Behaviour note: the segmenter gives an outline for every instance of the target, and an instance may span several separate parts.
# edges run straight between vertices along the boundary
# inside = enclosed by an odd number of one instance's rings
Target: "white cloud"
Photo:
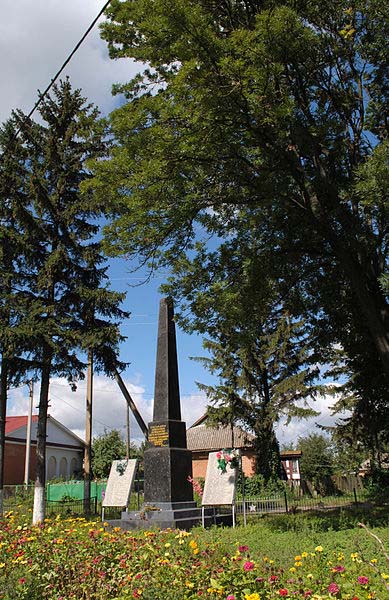
[[[105,429],[119,429],[124,437],[126,430],[126,402],[115,381],[97,374],[94,379],[93,409],[92,413],[93,429],[93,436],[103,433]],[[82,438],[85,436],[86,404],[86,381],[80,382],[76,392],[72,392],[65,379],[55,378],[51,380],[49,395],[50,399],[49,414]],[[144,388],[129,381],[124,382],[146,424],[151,420],[152,411],[151,400],[144,397]],[[10,403],[7,415],[16,415],[27,414],[28,408],[28,391],[26,387],[13,390],[10,394]],[[139,444],[143,439],[143,435],[132,414],[130,420],[130,430],[131,440]],[[37,407],[39,403],[39,385],[34,385],[34,414],[37,414]]]
[[[275,426],[276,434],[280,445],[287,444],[291,442],[296,443],[299,437],[305,437],[314,432],[324,433],[315,426],[318,424],[324,426],[332,426],[342,417],[347,416],[346,413],[333,415],[331,409],[337,398],[334,396],[325,395],[317,398],[315,401],[311,403],[311,408],[320,413],[318,416],[307,419],[292,419],[290,423],[286,425],[286,419],[282,420]]]
[[[0,24],[0,73],[5,88],[0,97],[0,123],[9,118],[12,109],[19,108],[28,113],[37,99],[37,89],[43,91],[85,32],[104,4],[104,0],[49,0],[16,0],[2,0],[2,18]],[[118,101],[111,96],[111,87],[113,83],[127,81],[140,69],[130,60],[124,59],[116,61],[109,60],[106,44],[99,38],[99,31],[96,25],[72,59],[62,76],[70,75],[73,86],[81,89],[88,100],[98,105],[103,113],[110,112]]]
[[[93,429],[93,437],[103,433],[105,429],[119,429],[124,438],[126,434],[126,402],[118,386],[114,380],[97,374],[94,378],[93,407],[92,413]],[[50,399],[49,414],[71,430],[83,440],[85,436],[86,402],[86,380],[82,381],[78,386],[76,392],[72,392],[66,380],[61,378],[52,378],[49,395]],[[146,397],[144,388],[137,382],[123,380],[132,398],[146,425],[152,420],[153,401],[151,397]],[[194,394],[190,396],[183,396],[181,400],[182,417],[188,427],[205,412],[206,404],[206,397],[201,394]],[[29,404],[27,385],[11,391],[8,414],[10,416],[27,414]],[[138,445],[145,439],[134,417],[131,412],[130,417],[130,436],[132,441]],[[34,392],[33,413],[37,414],[37,409],[39,402],[39,384],[34,384]]]

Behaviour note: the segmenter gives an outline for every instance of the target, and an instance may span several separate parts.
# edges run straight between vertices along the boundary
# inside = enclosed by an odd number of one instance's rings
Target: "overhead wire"
[[[42,93],[38,92],[40,96],[26,117],[29,120],[50,90],[58,78],[64,70],[89,34],[112,0],[107,0],[97,15],[93,20],[81,38],[67,57],[60,68]],[[11,144],[18,136],[22,129],[21,125],[14,133],[9,141],[0,157],[0,163],[2,162]]]

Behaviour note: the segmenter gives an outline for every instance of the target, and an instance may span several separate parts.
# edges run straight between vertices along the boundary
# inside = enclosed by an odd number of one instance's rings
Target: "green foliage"
[[[256,474],[251,477],[245,479],[244,485],[245,491],[245,497],[250,498],[270,497],[274,495],[279,495],[280,493],[284,493],[287,489],[286,483],[284,481],[277,479],[271,479],[267,481],[263,476],[264,475]]]
[[[134,256],[141,261],[176,269],[171,288],[177,287],[193,315],[204,313],[205,328],[211,327],[213,315],[206,291],[225,305],[217,310],[240,329],[239,305],[246,297],[249,308],[257,295],[259,303],[270,295],[272,305],[308,330],[311,355],[318,363],[336,366],[337,375],[350,382],[343,395],[356,416],[355,423],[367,423],[363,434],[367,444],[381,444],[376,428],[387,429],[387,396],[389,369],[388,312],[385,282],[387,277],[388,246],[386,241],[387,203],[387,84],[385,47],[388,34],[388,6],[383,0],[333,1],[324,3],[280,1],[264,2],[202,2],[131,0],[110,2],[102,31],[112,57],[131,57],[150,66],[128,83],[115,88],[128,101],[112,113],[110,123],[115,140],[108,160],[95,163],[92,188],[118,215],[106,232],[106,243],[112,253]],[[256,295],[239,289],[244,270],[250,282],[257,282]],[[206,270],[216,254],[217,264],[206,282]],[[197,294],[197,273],[201,274],[205,285]],[[259,339],[269,313],[261,317]]]
[[[107,431],[94,439],[92,445],[92,472],[95,478],[99,479],[108,477],[112,462],[112,461],[122,459],[126,457],[126,446],[121,436],[119,431],[114,429],[115,430]],[[133,458],[137,456],[137,449],[132,445],[130,452],[130,458]]]
[[[318,493],[325,492],[328,485],[328,478],[334,473],[334,454],[333,447],[329,439],[322,435],[313,433],[306,437],[298,439],[298,446],[302,453],[300,460],[300,465],[301,475],[304,480],[309,480],[313,485]]]
[[[387,470],[380,469],[374,468],[370,473],[365,476],[364,486],[366,490],[368,498],[376,502],[381,504],[388,503],[389,499],[389,474]]]

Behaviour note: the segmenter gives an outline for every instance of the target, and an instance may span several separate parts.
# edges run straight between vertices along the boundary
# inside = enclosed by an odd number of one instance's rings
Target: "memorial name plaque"
[[[104,498],[102,504],[103,507],[126,507],[128,504],[135,476],[137,461],[137,459],[132,459],[128,460],[116,460],[112,463],[106,489]]]
[[[169,435],[167,429],[167,427],[164,423],[159,425],[150,425],[149,432],[148,441],[155,446],[160,447],[168,445]]]
[[[218,467],[216,452],[209,453],[206,476],[202,501],[202,506],[232,505],[235,501],[236,482],[239,469],[231,468],[228,463],[226,473],[223,473]]]

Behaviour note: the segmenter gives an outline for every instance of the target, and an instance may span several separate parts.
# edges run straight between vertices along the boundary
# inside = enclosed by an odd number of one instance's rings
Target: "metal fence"
[[[316,510],[328,510],[343,507],[348,507],[361,505],[365,503],[367,498],[365,490],[358,490],[354,489],[352,494],[332,496],[314,497],[306,496],[294,497],[286,493],[267,497],[253,498],[247,497],[236,501],[237,512],[243,514],[252,516],[273,513],[293,513]]]

